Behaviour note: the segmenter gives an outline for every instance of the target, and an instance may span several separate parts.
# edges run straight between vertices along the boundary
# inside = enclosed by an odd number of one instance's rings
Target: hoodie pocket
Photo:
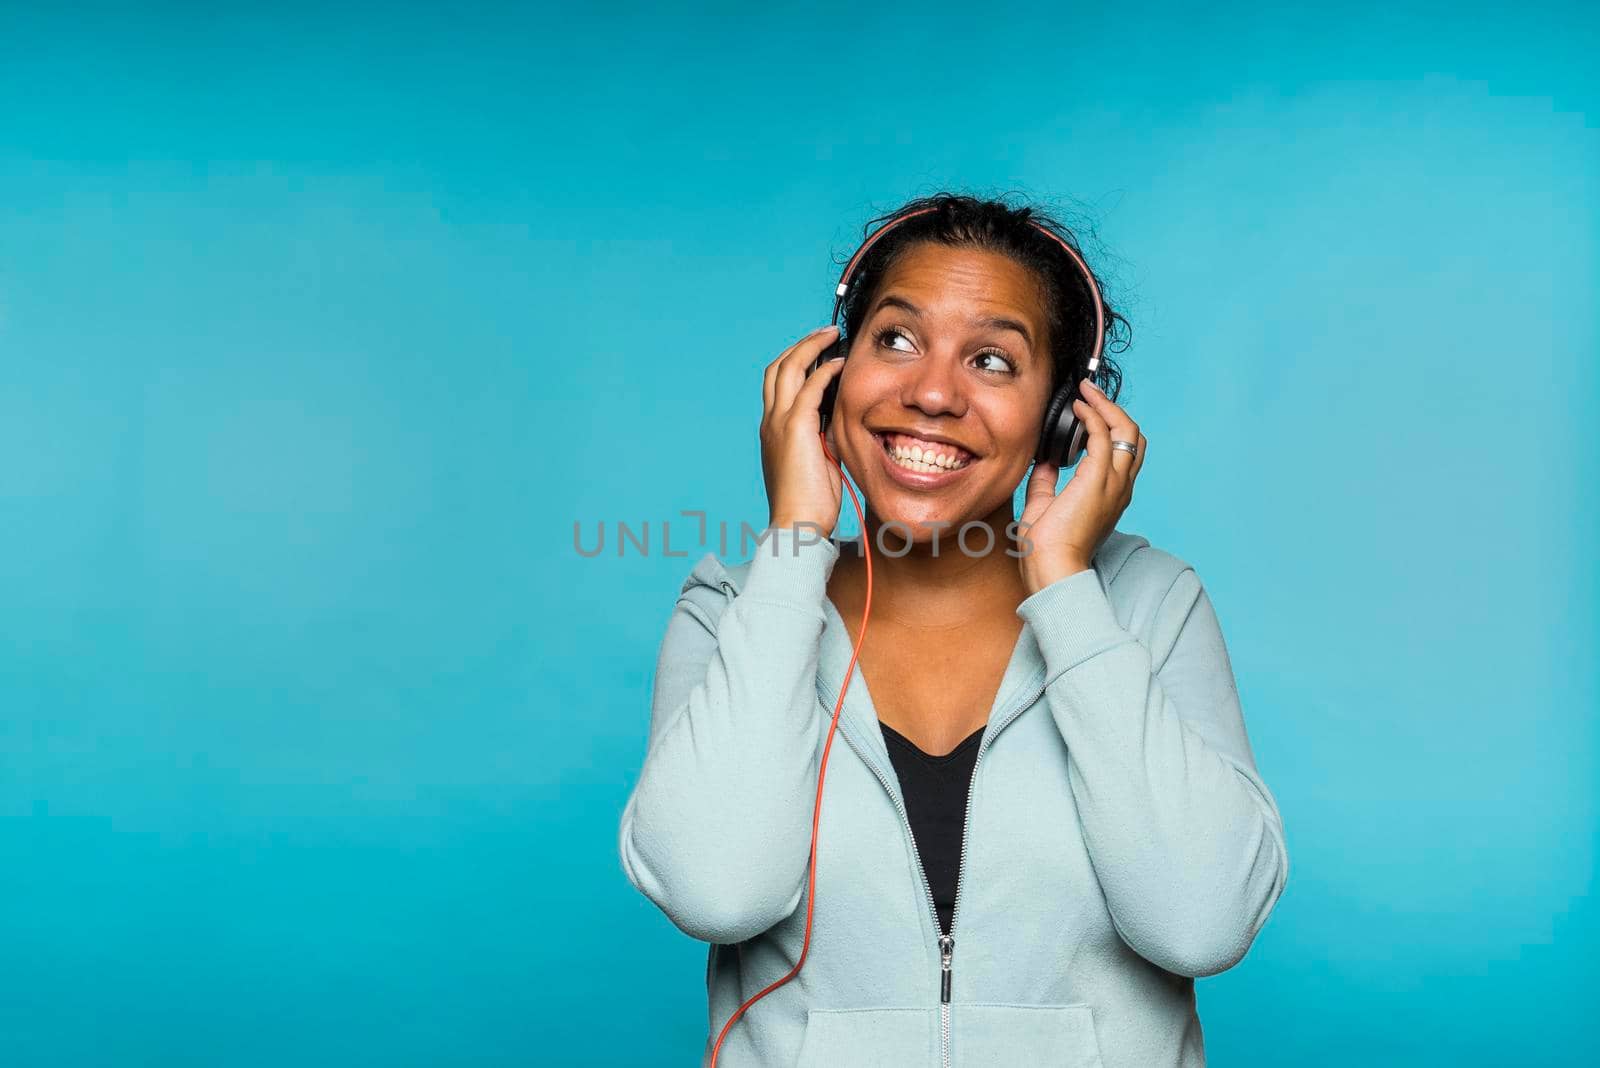
[[[951,1041],[953,1065],[1034,1065],[1047,1068],[1103,1068],[1091,1008],[1088,1004],[1030,1006],[997,1004],[952,1004]]]
[[[937,1012],[927,1008],[871,1008],[867,1009],[809,1009],[796,1068],[877,1068],[883,1066],[927,1065],[936,1062],[939,1056],[938,1043]]]

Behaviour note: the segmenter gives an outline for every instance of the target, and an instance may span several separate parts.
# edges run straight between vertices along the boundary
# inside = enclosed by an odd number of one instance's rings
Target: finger
[[[830,325],[808,335],[795,345],[780,361],[774,381],[774,409],[780,415],[792,408],[796,397],[807,378],[807,370],[819,354],[836,336],[837,328]]]
[[[1130,480],[1136,479],[1146,456],[1148,443],[1145,435],[1141,432],[1138,437],[1138,452],[1135,458],[1130,476]]]
[[[791,368],[798,369],[798,376],[788,379],[797,393],[812,365],[838,335],[838,327],[830,325],[816,329],[788,349],[780,361],[775,380],[777,386],[776,397],[781,406],[785,394],[784,385]]]
[[[1085,399],[1079,398],[1072,402],[1073,411],[1084,424],[1089,436],[1084,458],[1079,461],[1074,476],[1074,481],[1080,478],[1087,478],[1094,483],[1095,489],[1103,489],[1112,468],[1110,460],[1110,430],[1105,420]]]
[[[764,373],[763,392],[764,416],[772,410],[775,392],[775,384],[778,370],[799,344],[827,328],[818,327],[786,348],[766,366]]]
[[[1060,466],[1054,463],[1041,461],[1034,464],[1028,482],[1027,493],[1030,497],[1036,494],[1043,494],[1050,497],[1054,497],[1059,480]]]
[[[833,359],[824,363],[807,377],[796,394],[789,411],[789,418],[798,417],[804,419],[808,416],[820,431],[820,405],[823,393],[829,383],[842,372],[845,360]]]
[[[1108,428],[1107,441],[1109,468],[1119,483],[1127,479],[1135,461],[1135,456],[1122,449],[1110,450],[1110,442],[1114,440],[1138,443],[1139,433],[1137,425],[1125,410],[1109,399],[1092,380],[1084,378],[1080,395],[1103,420]]]
[[[1110,463],[1112,470],[1112,476],[1110,480],[1124,487],[1131,479],[1133,469],[1136,463],[1136,454],[1120,448],[1110,450]],[[1132,442],[1136,447],[1140,439],[1137,430],[1131,432],[1111,427],[1107,436],[1109,445],[1113,441],[1121,441]]]
[[[1080,382],[1079,395],[1101,415],[1113,432],[1120,432],[1123,428],[1135,433],[1137,429],[1134,421],[1122,407],[1108,397],[1090,377],[1085,377]],[[1132,432],[1127,440],[1133,440]]]
[[[1027,482],[1022,519],[1030,524],[1035,521],[1056,497],[1060,471],[1059,465],[1046,462],[1036,462]]]

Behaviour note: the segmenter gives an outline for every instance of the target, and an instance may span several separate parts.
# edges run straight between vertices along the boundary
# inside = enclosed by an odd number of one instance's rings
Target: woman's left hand
[[[1029,596],[1061,578],[1089,569],[1093,556],[1131,502],[1134,482],[1145,459],[1146,439],[1130,416],[1086,378],[1081,384],[1080,398],[1072,403],[1073,413],[1087,425],[1089,437],[1085,453],[1076,465],[1071,479],[1059,494],[1055,490],[1061,468],[1054,464],[1036,464],[1027,484],[1025,504],[1019,523],[1019,533],[1031,540],[1031,548],[1018,561]],[[1112,440],[1137,442],[1137,454],[1111,449]]]

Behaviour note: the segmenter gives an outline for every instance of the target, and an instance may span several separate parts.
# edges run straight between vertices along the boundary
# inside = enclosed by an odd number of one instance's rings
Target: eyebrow
[[[985,316],[973,320],[974,324],[979,326],[1012,331],[1020,335],[1032,351],[1034,344],[1032,336],[1026,325],[1017,320],[1001,316]],[[885,307],[899,307],[914,317],[921,318],[922,312],[914,303],[902,297],[891,294],[884,296],[879,300],[874,312]]]

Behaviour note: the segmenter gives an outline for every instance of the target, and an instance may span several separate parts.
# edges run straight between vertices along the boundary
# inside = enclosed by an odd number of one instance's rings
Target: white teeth
[[[906,447],[886,443],[887,451],[897,464],[911,470],[930,472],[949,470],[958,470],[966,466],[966,460],[957,460],[954,456],[940,452],[931,447],[925,450],[919,444]]]

